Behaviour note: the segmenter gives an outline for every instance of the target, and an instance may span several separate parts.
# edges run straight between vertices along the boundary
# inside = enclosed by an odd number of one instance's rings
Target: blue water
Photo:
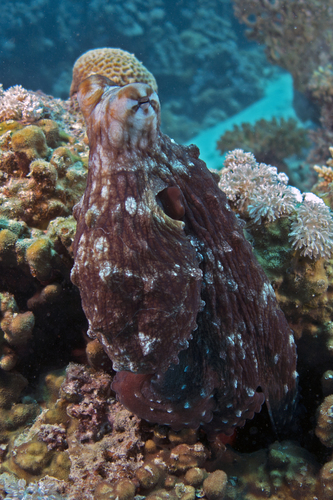
[[[157,78],[160,97],[164,110],[183,119],[183,125],[176,134],[178,140],[187,140],[201,129],[212,125],[234,114],[263,96],[265,81],[278,70],[266,61],[263,48],[246,39],[243,26],[234,18],[231,1],[211,0],[207,2],[184,0],[179,1],[157,0],[124,2],[95,0],[87,1],[52,0],[18,1],[2,1],[0,24],[0,80],[4,88],[21,83],[26,89],[39,90],[58,97],[67,98],[71,81],[72,68],[75,61],[83,52],[96,47],[118,47],[135,54]],[[170,128],[166,117],[165,128],[168,133]]]

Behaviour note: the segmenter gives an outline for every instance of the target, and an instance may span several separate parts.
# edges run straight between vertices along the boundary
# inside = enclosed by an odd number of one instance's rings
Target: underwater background
[[[66,0],[2,1],[0,21],[0,498],[28,498],[189,500],[320,499],[333,499],[333,214],[333,118],[333,40],[332,36],[333,2],[329,0],[137,0],[122,2],[106,0]],[[130,81],[156,82],[161,106],[161,131],[181,145],[195,144],[237,217],[243,221],[245,236],[270,282],[297,344],[298,397],[296,406],[285,429],[276,432],[265,407],[230,437],[208,435],[201,429],[178,429],[146,422],[122,406],[110,388],[115,373],[98,340],[87,337],[88,326],[78,291],[69,278],[74,261],[73,243],[76,230],[73,208],[85,192],[88,170],[89,142],[76,93],[79,81],[74,84],[73,67],[83,53],[105,47],[121,49],[137,56],[130,61],[125,54],[103,55],[99,68],[111,79],[123,74]],[[209,221],[221,215],[212,212]],[[277,382],[284,376],[276,372]]]

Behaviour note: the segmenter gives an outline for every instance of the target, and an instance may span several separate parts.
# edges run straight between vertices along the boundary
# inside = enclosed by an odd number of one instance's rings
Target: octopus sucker
[[[291,418],[297,389],[295,342],[288,342],[292,333],[271,289],[268,279],[254,257],[250,245],[244,237],[242,224],[229,208],[225,195],[218,187],[214,176],[199,157],[199,151],[195,146],[185,147],[177,144],[160,131],[160,107],[157,94],[147,84],[135,83],[119,87],[105,77],[94,75],[81,82],[78,92],[78,100],[86,121],[90,150],[88,182],[84,195],[74,212],[78,224],[74,245],[75,264],[71,279],[79,287],[84,310],[90,325],[89,334],[99,339],[117,372],[112,386],[121,402],[137,415],[150,421],[169,425],[176,429],[201,426],[208,431],[231,433],[260,410],[265,401],[275,427],[281,427]],[[102,234],[104,239],[101,249],[95,244]]]

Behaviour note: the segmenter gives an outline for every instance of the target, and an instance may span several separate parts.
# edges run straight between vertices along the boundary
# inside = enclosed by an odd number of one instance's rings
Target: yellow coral
[[[114,48],[101,48],[88,51],[79,57],[75,63],[73,69],[73,76],[70,91],[71,96],[77,92],[80,82],[93,74],[99,74],[107,77],[113,81],[116,85],[123,86],[130,83],[140,82],[150,85],[157,93],[157,84],[155,78],[135,56],[123,50]]]
[[[15,152],[24,155],[25,160],[28,162],[38,158],[43,158],[47,157],[49,153],[49,149],[47,145],[45,136],[42,130],[38,127],[34,125],[30,125],[21,130],[15,132],[12,137],[12,147]]]
[[[27,248],[26,253],[26,260],[29,265],[31,274],[38,279],[42,281],[49,279],[52,271],[51,260],[54,254],[54,250],[50,241],[46,238],[41,237],[36,240]]]
[[[313,167],[316,172],[317,172],[319,177],[323,178],[326,182],[330,183],[333,182],[333,171],[332,167],[322,166],[318,166],[316,165]]]

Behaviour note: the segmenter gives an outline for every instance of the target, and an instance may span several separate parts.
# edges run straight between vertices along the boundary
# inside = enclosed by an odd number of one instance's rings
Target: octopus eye
[[[179,188],[175,186],[171,186],[163,190],[158,194],[157,199],[158,202],[168,216],[176,220],[180,220],[184,217],[185,213],[185,208],[183,196]]]

